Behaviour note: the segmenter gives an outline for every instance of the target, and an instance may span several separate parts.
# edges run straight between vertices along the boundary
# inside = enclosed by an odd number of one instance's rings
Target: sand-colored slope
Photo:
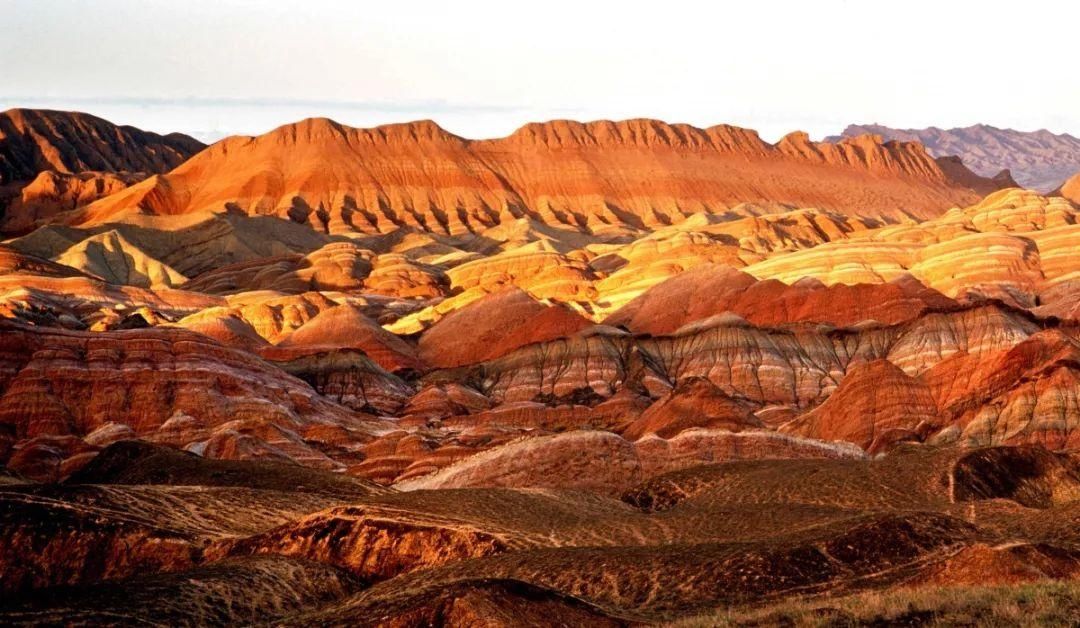
[[[1074,279],[1080,269],[1073,251],[1080,235],[1077,207],[1064,198],[1044,197],[1029,191],[1010,189],[994,193],[972,206],[950,210],[938,218],[917,224],[884,227],[853,238],[787,254],[779,255],[746,267],[745,271],[759,278],[775,278],[791,284],[805,277],[814,277],[828,284],[878,283],[892,281],[907,272],[926,285],[952,297],[971,292],[1012,301],[1025,306],[1035,305],[1029,296],[1054,284]]]
[[[55,260],[59,263],[101,278],[109,283],[147,288],[172,287],[184,283],[187,278],[169,266],[151,257],[116,231],[107,231],[84,240],[57,256]]]

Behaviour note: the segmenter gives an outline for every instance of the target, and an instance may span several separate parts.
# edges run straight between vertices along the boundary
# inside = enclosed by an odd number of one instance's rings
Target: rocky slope
[[[808,206],[894,218],[909,216],[930,217],[952,205],[968,203],[1002,184],[945,170],[916,143],[884,143],[869,135],[828,145],[810,142],[805,134],[793,133],[774,145],[762,141],[753,131],[725,126],[703,129],[648,120],[583,123],[564,121],[527,125],[504,139],[475,141],[457,137],[428,121],[366,129],[349,128],[326,119],[308,119],[254,138],[238,137],[223,141],[166,175],[151,178],[63,219],[70,225],[96,225],[139,214],[170,216],[206,211],[240,211],[250,215],[274,215],[310,225],[319,232],[385,233],[401,227],[451,234],[474,233],[524,217],[548,224],[595,231],[660,227],[700,212],[721,213],[743,202]]]
[[[303,382],[245,352],[227,349],[200,335],[180,330],[139,330],[93,334],[31,328],[0,321],[0,361],[0,426],[3,436],[1,448],[6,467],[32,478],[44,480],[63,478],[88,461],[99,448],[115,441],[139,436],[215,458],[261,458],[295,460],[316,467],[333,468],[342,466],[320,450],[320,437],[303,437],[322,426],[335,427],[361,443],[380,431],[378,422],[326,400]]]
[[[1078,577],[1080,561],[1074,524],[1080,467],[1077,458],[1032,447],[965,450],[909,447],[882,458],[747,461],[697,466],[657,476],[613,497],[579,491],[476,488],[453,491],[365,492],[315,478],[285,493],[262,481],[282,470],[234,462],[234,486],[110,485],[110,477],[132,477],[113,447],[110,464],[90,477],[103,484],[25,485],[0,490],[0,516],[10,531],[0,543],[0,572],[6,575],[0,616],[6,622],[42,625],[61,620],[227,624],[255,619],[288,625],[334,624],[407,625],[426,620],[449,625],[519,625],[526,619],[537,624],[606,625],[665,622],[717,608],[738,608],[796,594],[820,601],[834,594],[963,581],[963,568],[977,560],[982,584]],[[129,464],[143,470],[156,453],[143,447]],[[32,530],[41,551],[27,557],[22,541]],[[182,484],[208,477],[194,469],[171,479]],[[1028,569],[1016,569],[1017,556],[1026,556]],[[47,588],[50,582],[68,582],[65,588]],[[259,482],[259,488],[245,486],[246,477]]]
[[[982,181],[953,159],[931,159],[916,145],[865,139],[817,145],[796,134],[772,146],[730,126],[703,130],[648,121],[533,124],[502,140],[465,141],[426,123],[358,130],[314,119],[255,138],[229,138],[170,171],[86,204],[108,181],[96,174],[40,175],[24,198],[67,204],[58,219],[0,244],[0,540],[0,623],[473,625],[654,623],[803,596],[887,591],[899,587],[1079,578],[1080,428],[1080,233],[1070,185],[1054,198],[1014,188],[976,198],[975,191],[1008,183]]]
[[[1074,174],[1059,187],[1055,192],[1056,195],[1059,195],[1069,200],[1075,204],[1080,204],[1080,174]]]
[[[7,205],[0,228],[0,232],[22,232],[33,226],[37,221],[88,203],[118,191],[150,174],[166,172],[204,148],[203,144],[192,138],[178,133],[163,136],[128,126],[119,126],[86,113],[24,109],[12,109],[0,113],[0,209]]]
[[[963,128],[943,129],[932,127],[924,129],[897,129],[875,124],[867,125],[848,125],[836,140],[845,137],[857,137],[868,133],[880,135],[886,139],[921,143],[935,157],[958,156],[969,169],[984,177],[991,177],[1003,170],[1009,170],[1014,179],[1022,186],[1042,192],[1053,190],[1064,180],[1080,169],[1080,140],[1068,134],[1054,134],[1044,129],[1030,132],[1002,129],[983,124]]]

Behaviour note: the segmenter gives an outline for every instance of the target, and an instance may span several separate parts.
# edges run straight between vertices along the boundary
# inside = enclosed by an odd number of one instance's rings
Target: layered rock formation
[[[929,217],[954,204],[965,204],[1001,185],[972,176],[962,182],[942,169],[917,143],[884,143],[870,135],[833,144],[816,144],[797,132],[772,146],[751,131],[723,125],[704,129],[649,120],[583,123],[563,121],[527,125],[505,139],[473,141],[454,136],[428,121],[366,129],[349,128],[325,119],[311,119],[282,127],[258,138],[229,138],[167,175],[151,178],[64,219],[70,224],[98,225],[138,214],[179,215],[196,212],[238,210],[250,215],[274,215],[307,224],[317,231],[378,233],[406,227],[447,234],[473,233],[527,216],[548,224],[602,230],[612,227],[646,228],[670,224],[696,212],[722,212],[743,202],[808,206],[897,218],[911,215]]]
[[[175,133],[164,136],[125,126],[119,126],[86,113],[23,109],[11,109],[0,114],[0,184],[33,179],[41,172],[49,170],[69,174],[91,171],[160,173],[170,170],[204,147],[200,142],[182,134]]]
[[[1080,204],[1080,174],[1074,174],[1061,185],[1054,193],[1063,197],[1069,200],[1075,204]]]
[[[950,297],[973,295],[1001,299],[1026,307],[1035,306],[1034,294],[1074,278],[1075,264],[1070,247],[1076,232],[1077,207],[1065,199],[1043,197],[1031,192],[1012,189],[993,193],[974,206],[953,209],[938,218],[918,224],[882,228],[863,235],[792,253],[779,255],[746,267],[744,271],[759,278],[775,278],[790,284],[806,277],[816,278],[828,284],[877,283],[890,281],[907,274]]]
[[[512,289],[487,296],[452,313],[424,332],[419,341],[419,350],[422,359],[429,365],[443,368],[474,364],[502,356],[520,347],[571,335],[589,326],[589,322],[574,312],[560,305],[546,305],[535,300],[519,289]]]
[[[647,121],[531,124],[504,140],[464,141],[427,122],[360,130],[312,119],[257,138],[229,138],[174,169],[93,202],[98,174],[45,174],[22,195],[32,201],[66,206],[53,222],[0,244],[0,567],[0,623],[365,624],[671,623],[688,614],[826,592],[1080,577],[1077,534],[1080,461],[1064,451],[1080,447],[1080,269],[1076,259],[1078,207],[1068,199],[1009,188],[974,203],[976,192],[1010,183],[980,179],[953,158],[932,159],[918,146],[863,138],[819,145],[796,133],[773,145],[731,126],[702,130]]]
[[[118,191],[150,174],[167,172],[205,147],[193,138],[177,133],[162,136],[127,126],[119,126],[86,113],[23,109],[12,109],[0,113],[0,210],[7,206],[0,224],[0,232],[21,232],[29,229],[38,221],[91,202]]]
[[[21,189],[18,196],[10,201],[4,213],[3,227],[6,231],[18,233],[30,230],[38,223],[60,212],[71,210],[117,192],[144,178],[140,173],[83,171],[75,173],[67,173],[46,170],[41,172]]]
[[[27,328],[0,321],[3,365],[0,377],[0,425],[3,429],[3,455],[8,467],[41,480],[64,477],[90,458],[78,456],[93,452],[113,439],[137,436],[221,458],[280,458],[328,468],[340,466],[319,449],[318,437],[306,441],[303,434],[322,425],[339,427],[361,442],[380,430],[377,423],[324,399],[304,383],[246,353],[222,347],[200,335],[180,330],[141,330],[92,334]]]

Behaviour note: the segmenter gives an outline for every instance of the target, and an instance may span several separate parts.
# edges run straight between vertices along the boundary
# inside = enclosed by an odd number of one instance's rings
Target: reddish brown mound
[[[342,349],[307,347],[296,349],[268,347],[261,350],[262,355],[278,368],[305,381],[324,397],[358,411],[395,416],[399,413],[414,392],[410,386],[372,361],[363,351],[352,349]],[[340,444],[349,444],[347,439]]]
[[[869,319],[891,324],[912,320],[928,310],[957,307],[957,303],[907,275],[890,283],[827,286],[817,280],[801,280],[790,286],[776,280],[758,281],[751,276],[726,266],[704,265],[684,272],[651,288],[606,319],[604,324],[624,327],[636,332],[656,335],[670,333],[692,322],[727,312],[732,312],[757,325],[772,326],[796,322],[825,322],[846,327]]]
[[[755,607],[780,599],[825,597],[868,590],[880,596],[915,583],[1012,582],[1076,577],[1079,572],[1075,498],[1037,505],[1030,462],[1043,483],[1057,479],[1067,457],[1037,452],[1036,448],[990,448],[976,451],[908,445],[883,456],[853,460],[758,460],[690,467],[658,477],[627,492],[623,500],[572,490],[467,489],[358,494],[326,474],[301,478],[299,490],[280,491],[289,475],[248,463],[193,465],[183,460],[174,476],[170,456],[113,460],[98,476],[207,481],[222,486],[122,485],[14,486],[0,492],[0,520],[11,533],[0,537],[1,589],[18,592],[0,599],[0,622],[52,624],[104,620],[123,623],[167,620],[177,624],[272,622],[287,625],[374,625],[481,621],[517,625],[536,618],[543,626],[564,619],[576,625],[615,619],[664,625],[707,610]],[[565,460],[580,465],[590,460],[586,449],[564,447]],[[962,504],[952,500],[959,485],[976,489]],[[587,468],[562,481],[590,480],[595,470]],[[247,488],[254,475],[260,488]]]
[[[110,578],[124,578],[135,574],[182,569],[197,563],[199,553],[190,535],[165,526],[158,527],[143,519],[111,513],[95,507],[76,508],[31,492],[5,492],[0,495],[0,523],[5,531],[0,537],[0,568],[4,576],[0,581],[0,590],[4,597],[19,591],[58,585],[70,585]]]
[[[956,555],[951,557],[930,574],[928,582],[941,585],[986,585],[992,583],[1018,584],[1043,580],[1071,580],[1080,575],[1080,552],[1047,544],[1010,543],[997,546],[977,544],[965,548]]]
[[[953,427],[944,441],[972,445],[1036,443],[1052,449],[1073,449],[1080,443],[1080,433],[1077,429],[1075,391],[1080,380],[1080,349],[1066,329],[1048,329],[1034,334],[1017,344],[979,353],[958,353],[939,363],[919,377],[927,384],[943,415]]]
[[[1052,194],[1061,196],[1071,201],[1076,204],[1080,204],[1080,172],[1067,180]]]
[[[365,315],[360,308],[349,304],[343,304],[323,311],[280,341],[277,347],[264,349],[263,354],[275,360],[282,360],[326,349],[360,349],[380,366],[390,372],[409,370],[419,371],[423,369],[415,348],[406,341],[387,331]]]
[[[421,521],[396,520],[370,514],[361,507],[344,507],[325,511],[248,538],[225,541],[207,551],[211,556],[271,554],[304,558],[340,567],[368,582],[383,580],[411,571],[449,562],[494,554],[506,550],[505,543],[492,535],[455,521]]]
[[[119,126],[85,113],[22,109],[12,109],[0,113],[0,210],[9,205],[0,218],[0,232],[16,232],[29,230],[37,220],[89,203],[146,177],[146,173],[160,173],[172,169],[204,147],[203,143],[181,134],[162,136],[126,126]]]
[[[953,466],[951,483],[953,500],[959,502],[992,499],[1008,499],[1030,508],[1046,508],[1075,501],[1080,494],[1080,456],[1054,453],[1037,446],[1019,446],[978,449],[964,454]]]
[[[921,441],[942,425],[934,398],[925,384],[909,376],[892,363],[885,360],[877,360],[853,367],[834,393],[817,409],[781,427],[782,431],[822,440],[851,442],[872,453],[883,451],[902,441],[913,440]]]
[[[6,209],[3,224],[5,230],[11,232],[29,231],[35,224],[60,212],[77,208],[119,191],[146,177],[140,173],[82,172],[71,174],[48,170],[41,173],[21,189],[20,194]]]
[[[203,334],[224,345],[254,352],[269,348],[269,342],[260,336],[253,325],[237,314],[225,314],[221,316],[194,317],[188,320],[183,321],[182,326],[186,329]]]
[[[189,452],[140,441],[120,441],[105,448],[89,463],[65,481],[69,484],[117,485],[155,485],[241,487],[260,490],[273,490],[289,492],[313,492],[351,498],[387,493],[390,489],[344,475],[275,461],[240,461],[207,459]]]
[[[15,470],[35,468],[37,479],[54,479],[72,470],[60,467],[60,461],[88,448],[80,438],[114,423],[127,426],[134,434],[179,447],[205,447],[208,455],[216,457],[266,457],[289,458],[316,466],[332,467],[337,465],[297,434],[318,423],[351,427],[352,437],[363,441],[372,423],[323,398],[302,382],[250,354],[218,345],[204,336],[184,330],[159,328],[116,332],[86,333],[26,327],[0,321],[0,454]],[[36,447],[53,462],[46,468],[11,451],[13,445],[21,449]]]
[[[357,590],[361,584],[340,570],[321,564],[278,557],[260,557],[220,562],[182,572],[150,575],[142,573],[128,579],[75,588],[63,587],[0,603],[0,612],[19,617],[17,624],[27,625],[136,626],[141,625],[180,626],[244,626],[273,622],[286,616],[331,602]]]
[[[444,317],[421,336],[419,343],[420,356],[425,364],[441,368],[448,368],[478,363],[497,358],[523,346],[571,335],[591,325],[588,320],[563,305],[546,305],[537,301],[519,288],[511,289],[486,296]]]
[[[865,454],[856,447],[803,439],[765,431],[685,430],[669,440],[653,436],[631,442],[610,432],[578,429],[560,434],[523,438],[463,459],[432,474],[401,481],[394,486],[405,490],[480,487],[538,488],[562,488],[618,495],[640,482],[659,474],[720,461],[779,458],[862,458]]]
[[[292,521],[309,512],[318,511],[362,498],[357,490],[335,494],[331,484],[324,482],[321,488],[330,490],[274,490],[265,485],[255,490],[224,481],[225,486],[116,486],[27,485],[0,492],[0,522],[6,534],[0,536],[0,592],[65,585],[80,585],[133,576],[140,577],[188,568],[205,560],[204,549],[212,539],[252,535]],[[258,468],[249,469],[233,468],[241,475],[260,472]],[[12,597],[0,595],[0,606]]]
[[[747,428],[763,427],[762,423],[755,417],[749,404],[740,403],[729,396],[707,379],[696,377],[681,382],[667,395],[658,400],[621,434],[629,440],[636,440],[647,434],[654,434],[663,438],[669,438],[687,429],[698,427],[737,431]]]
[[[970,202],[996,185],[968,174],[962,180],[941,168],[918,144],[888,142],[872,135],[832,144],[810,142],[805,134],[793,133],[774,146],[761,140],[754,131],[725,126],[702,129],[650,120],[581,123],[564,121],[527,125],[505,139],[472,141],[456,137],[428,121],[366,129],[349,128],[325,119],[308,119],[255,138],[236,137],[220,142],[168,175],[153,178],[98,203],[70,219],[73,224],[105,223],[131,212],[171,215],[232,207],[253,214],[273,214],[309,224],[319,230],[385,232],[401,225],[445,233],[479,232],[488,227],[522,217],[536,217],[549,224],[599,227],[614,224],[636,227],[670,223],[692,212],[727,209],[742,202],[779,203],[899,217],[912,214],[926,218],[954,205]]]

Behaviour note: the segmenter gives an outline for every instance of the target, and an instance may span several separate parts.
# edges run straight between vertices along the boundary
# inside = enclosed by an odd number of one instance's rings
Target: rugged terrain
[[[1056,189],[1062,182],[1080,170],[1080,139],[1067,134],[1056,134],[1044,129],[1029,132],[998,128],[983,124],[962,128],[943,129],[934,127],[923,129],[897,129],[875,124],[867,125],[849,125],[836,139],[871,134],[879,135],[885,139],[921,143],[934,157],[957,156],[974,172],[983,176],[993,176],[1007,169],[1018,183],[1032,189],[1044,192]]]
[[[80,114],[20,111],[3,114],[19,131],[0,136],[8,179],[26,190],[53,189],[50,203],[11,202],[4,211],[9,238],[0,243],[0,571],[0,623],[615,625],[728,618],[752,623],[788,603],[804,608],[943,585],[983,596],[972,587],[1075,579],[1080,571],[1080,458],[1080,207],[1073,182],[1049,196],[1017,187],[1007,175],[985,179],[953,157],[932,157],[921,144],[864,137],[815,144],[798,132],[773,145],[735,127],[696,128],[647,120],[529,124],[505,139],[468,141],[427,121],[359,130],[316,118],[252,138],[230,137],[204,150],[177,136],[156,136]]]
[[[66,210],[70,210],[118,191],[151,175],[168,171],[206,147],[200,142],[179,132],[163,136],[127,126],[118,126],[100,118],[83,113],[25,109],[14,109],[0,112],[0,209],[4,214],[0,227],[0,234],[30,230],[36,222]]]

